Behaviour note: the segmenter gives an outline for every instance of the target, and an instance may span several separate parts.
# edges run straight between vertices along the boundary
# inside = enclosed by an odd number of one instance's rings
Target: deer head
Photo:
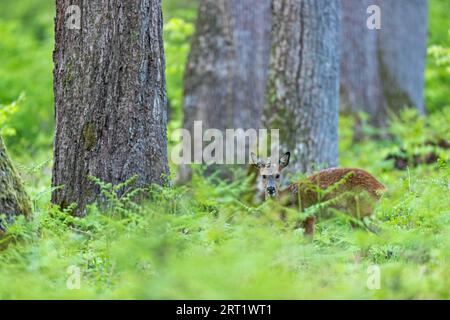
[[[253,153],[251,153],[251,158],[254,166],[256,166],[259,171],[259,183],[260,187],[264,190],[265,198],[274,197],[278,195],[280,190],[281,172],[289,163],[290,156],[290,152],[286,152],[280,159],[278,163],[272,163],[271,159],[269,158],[266,160],[259,158]]]

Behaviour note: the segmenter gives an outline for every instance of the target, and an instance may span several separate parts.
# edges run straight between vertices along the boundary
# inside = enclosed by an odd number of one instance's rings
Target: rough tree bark
[[[31,205],[28,197],[24,189],[20,178],[13,166],[5,148],[2,138],[0,136],[0,215],[7,217],[3,220],[0,216],[0,237],[6,229],[6,224],[11,224],[16,216],[23,215],[28,218],[31,216]]]
[[[273,0],[272,45],[272,50],[269,69],[268,102],[264,110],[264,122],[267,128],[280,128],[280,151],[290,151],[292,156],[291,163],[287,169],[292,173],[297,172],[308,172],[319,166],[335,166],[338,162],[338,119],[339,97],[339,64],[340,0]]]
[[[195,34],[193,39],[184,81],[185,85],[184,112],[184,127],[192,133],[194,121],[202,121],[204,130],[214,128],[224,131],[226,129],[239,129],[260,128],[262,111],[265,99],[265,94],[270,46],[270,29],[271,19],[270,0],[201,0]]]
[[[353,113],[360,111],[366,112],[371,118],[371,123],[377,127],[386,127],[390,113],[396,114],[405,107],[416,107],[421,114],[425,112],[423,93],[427,38],[427,23],[428,1],[424,0],[343,0],[341,79],[341,99],[343,111]],[[379,5],[381,12],[381,30],[369,30],[366,22],[368,17],[367,8],[373,4]]]
[[[153,183],[164,184],[164,175],[168,175],[166,128],[167,119],[165,81],[165,62],[162,37],[162,16],[160,0],[143,0],[129,1],[125,0],[103,1],[57,0],[56,5],[57,10],[55,23],[54,82],[56,125],[54,152],[53,186],[64,186],[53,192],[52,201],[64,208],[74,202],[78,204],[77,214],[82,214],[86,205],[98,199],[99,188],[89,181],[88,176],[94,176],[106,182],[117,184],[137,175],[137,186],[144,186]],[[81,26],[80,30],[68,28],[66,11],[69,5],[77,5],[81,10]]]
[[[373,0],[342,0],[342,9],[341,68],[340,88],[341,94],[341,108],[346,113],[354,113],[360,111],[365,111],[375,119],[381,103],[381,87],[378,69],[377,50],[377,30],[368,30],[367,25],[368,14],[365,12],[369,6],[375,3]]]

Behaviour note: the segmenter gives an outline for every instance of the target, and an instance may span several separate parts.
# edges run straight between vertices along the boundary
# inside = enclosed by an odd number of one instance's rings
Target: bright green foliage
[[[197,14],[197,8],[199,4],[200,0],[182,0],[184,1],[176,0],[166,0],[162,2],[164,17],[165,21],[167,21],[174,17],[179,18],[191,23],[195,22]]]
[[[342,151],[341,165],[364,168],[376,176],[389,188],[377,208],[372,224],[379,233],[375,234],[363,228],[353,228],[347,216],[338,214],[318,222],[317,232],[312,242],[303,237],[302,231],[294,226],[302,214],[290,209],[285,221],[280,221],[278,213],[280,208],[271,202],[258,206],[243,204],[242,196],[250,186],[244,175],[238,172],[232,183],[223,182],[215,176],[205,179],[197,169],[190,187],[174,188],[154,187],[132,191],[132,181],[115,187],[92,178],[101,188],[108,205],[101,208],[90,206],[88,217],[81,219],[70,216],[70,209],[62,212],[48,205],[46,199],[38,200],[33,223],[18,222],[11,227],[9,237],[18,241],[0,254],[0,282],[0,298],[219,298],[296,298],[409,299],[428,298],[449,299],[450,273],[449,260],[450,244],[449,151],[444,152],[442,160],[433,165],[424,165],[405,171],[392,170],[392,163],[383,157],[397,142],[367,140]],[[417,137],[422,136],[435,120],[413,120],[405,115],[407,122],[397,121],[391,127],[403,140],[416,132]],[[67,271],[74,266],[81,269],[81,289],[68,290],[67,283],[72,274]],[[380,290],[369,290],[367,284],[373,264],[380,268]],[[341,148],[349,145],[352,137],[346,131],[348,120],[342,118]],[[145,192],[150,199],[141,206],[133,202],[134,197]],[[130,190],[122,196],[117,195],[118,190]]]
[[[16,134],[16,130],[12,127],[9,125],[11,116],[15,114],[17,112],[18,108],[18,103],[23,100],[23,96],[21,96],[18,102],[13,102],[7,105],[1,105],[0,103],[0,136],[5,137],[9,136],[13,136]]]
[[[449,106],[448,99],[448,92],[450,92],[450,29],[448,32],[448,39],[446,42],[445,47],[441,45],[433,45],[429,47],[428,52],[431,59],[431,66],[427,72],[427,79],[434,82],[438,87],[433,90],[429,90],[429,97],[434,98],[441,101],[440,103],[448,107]],[[438,86],[438,81],[443,84],[439,85]]]
[[[164,25],[164,34],[166,61],[166,72],[168,92],[168,96],[170,112],[170,128],[168,129],[178,128],[182,125],[183,89],[183,78],[185,67],[190,49],[190,37],[194,31],[194,25],[180,18],[172,18]]]
[[[434,45],[430,47],[428,51],[430,55],[434,58],[436,63],[439,67],[443,65],[447,67],[446,69],[447,73],[449,73],[450,75],[450,48],[446,48],[438,45]],[[449,31],[449,38],[450,36],[450,29]]]
[[[8,248],[0,252],[0,299],[29,298],[116,298],[198,298],[202,299],[241,298],[295,298],[410,299],[427,298],[450,299],[450,177],[450,150],[423,146],[429,140],[450,139],[449,87],[446,66],[430,60],[427,71],[427,109],[433,112],[426,119],[409,109],[392,122],[388,132],[394,139],[377,140],[370,138],[378,133],[373,127],[365,126],[366,140],[355,145],[352,138],[352,119],[342,117],[340,128],[340,166],[362,168],[376,176],[388,189],[379,204],[371,224],[377,234],[360,227],[354,228],[348,216],[337,213],[318,222],[316,235],[312,241],[305,239],[295,224],[306,214],[286,209],[286,221],[279,220],[280,207],[271,201],[255,207],[243,201],[251,186],[244,173],[238,172],[230,184],[214,176],[205,179],[197,167],[191,185],[185,187],[132,189],[132,180],[117,187],[91,178],[99,187],[105,200],[100,206],[90,206],[88,216],[82,219],[71,216],[71,206],[63,212],[50,205],[52,110],[51,66],[53,1],[47,0],[0,1],[0,128],[5,133],[17,132],[7,140],[14,150],[14,158],[33,203],[33,221],[29,224],[22,218],[9,228],[9,234],[0,241],[0,247],[9,242]],[[163,0],[165,15],[165,38],[168,92],[172,112],[169,130],[180,126],[182,114],[182,80],[195,18],[196,0]],[[430,43],[446,48],[449,13],[447,0],[432,0],[430,7]],[[397,171],[385,156],[403,149],[408,153],[438,152],[440,159],[435,163]],[[380,268],[380,290],[370,290],[367,286],[373,264]],[[81,271],[80,290],[68,289],[75,267]],[[23,91],[28,98],[13,105]],[[148,201],[138,204],[134,200],[148,195]],[[443,50],[430,48],[431,56]]]
[[[54,1],[47,0],[41,1],[21,0],[23,1],[0,1],[0,104],[7,105],[15,101],[23,94],[28,98],[21,101],[19,110],[11,118],[11,126],[15,128],[16,134],[7,140],[10,149],[14,154],[22,146],[26,146],[29,151],[34,151],[44,147],[51,147],[53,128],[52,62],[53,38],[53,9]]]
[[[390,127],[386,130],[391,138],[378,141],[377,146],[378,150],[372,150],[374,143],[369,137],[375,137],[381,133],[375,128],[370,126],[367,121],[363,121],[362,129],[369,143],[353,144],[353,136],[354,118],[341,116],[340,121],[340,153],[344,161],[350,154],[355,153],[364,166],[370,168],[374,165],[371,157],[372,153],[380,159],[384,159],[390,155],[399,155],[408,158],[415,156],[420,157],[433,153],[443,160],[448,161],[448,151],[444,146],[440,146],[438,142],[450,141],[450,107],[445,107],[440,111],[424,116],[418,114],[417,110],[412,108],[404,109],[399,116],[393,116],[390,122]],[[378,164],[387,171],[393,167],[392,161],[385,161]],[[362,119],[365,119],[364,114]]]
[[[417,157],[426,155],[432,153],[443,159],[449,160],[446,156],[446,150],[441,146],[439,146],[439,142],[446,141],[450,141],[450,106],[442,108],[441,112],[435,112],[426,117],[419,115],[415,109],[408,109],[404,110],[397,121],[392,122],[389,132],[393,135],[395,144],[389,150],[391,154],[403,154],[410,157],[414,155]]]
[[[450,91],[450,74],[448,68],[448,60],[449,55],[448,48],[450,48],[450,37],[448,33],[450,29],[450,1],[444,0],[431,0],[429,7],[429,54],[425,77],[426,81],[426,87],[425,94],[427,110],[433,112],[449,105],[448,94]],[[446,60],[447,68],[442,65]]]
[[[319,221],[317,233],[312,242],[304,238],[301,230],[294,227],[301,213],[289,210],[286,221],[280,222],[275,204],[269,203],[256,207],[241,203],[240,198],[248,186],[245,178],[239,174],[233,183],[227,184],[214,177],[205,179],[196,174],[191,187],[175,188],[154,187],[138,192],[146,192],[150,199],[145,205],[133,205],[132,195],[117,198],[116,191],[125,185],[116,188],[98,181],[110,203],[109,209],[101,209],[91,205],[87,218],[80,219],[48,206],[45,201],[39,202],[35,220],[30,225],[23,221],[11,226],[9,236],[19,241],[0,254],[0,280],[3,284],[0,288],[0,298],[220,298],[363,298],[432,298],[449,299],[450,205],[449,191],[450,173],[448,161],[400,172],[389,169],[380,157],[387,147],[372,141],[366,142],[345,153],[342,161],[345,165],[362,167],[375,174],[389,188],[376,211],[376,217],[372,222],[380,232],[375,234],[361,228],[353,228],[344,216],[338,215]],[[366,285],[369,276],[368,267],[374,265],[380,266],[381,290],[369,290]],[[66,272],[71,265],[81,269],[81,290],[71,290],[65,285],[71,275]],[[372,154],[369,164],[361,153]]]

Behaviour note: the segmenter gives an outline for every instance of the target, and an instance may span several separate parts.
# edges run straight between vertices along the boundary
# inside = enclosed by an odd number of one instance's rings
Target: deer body
[[[257,168],[259,168],[263,187],[265,187],[265,197],[273,197],[286,206],[290,206],[298,208],[302,211],[318,203],[323,203],[326,209],[333,208],[347,213],[356,218],[361,218],[372,215],[375,204],[381,197],[386,188],[377,179],[367,172],[363,170],[355,168],[332,168],[320,171],[297,183],[292,184],[284,190],[279,190],[279,183],[274,185],[274,181],[279,181],[281,171],[288,165],[290,154],[288,152],[280,159],[279,164],[271,164],[269,160],[270,168],[268,168],[267,163],[258,159],[258,161],[253,160]],[[316,218],[312,216],[303,221],[303,226],[305,230],[305,234],[310,235],[314,233],[315,222]],[[251,158],[256,158],[253,154]],[[270,178],[268,174],[273,174]]]

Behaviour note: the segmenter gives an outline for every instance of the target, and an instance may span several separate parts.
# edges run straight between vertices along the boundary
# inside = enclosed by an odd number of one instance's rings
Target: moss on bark
[[[30,201],[23,187],[23,184],[8,155],[2,139],[0,136],[0,215],[6,216],[6,221],[2,218],[0,218],[0,237],[5,229],[5,222],[9,224],[13,222],[15,216],[24,215],[28,218],[31,216],[31,206]]]

